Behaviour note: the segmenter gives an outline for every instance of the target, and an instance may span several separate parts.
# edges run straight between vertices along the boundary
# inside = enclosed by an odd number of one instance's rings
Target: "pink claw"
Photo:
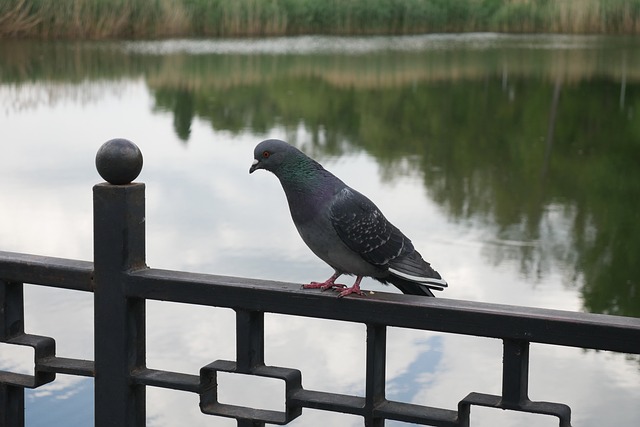
[[[347,286],[343,284],[330,283],[324,282],[312,282],[310,283],[302,286],[303,289],[319,289],[323,291],[329,289],[344,288]]]
[[[346,285],[342,284],[336,284],[335,281],[341,274],[336,273],[324,282],[312,282],[309,284],[301,286],[304,289],[320,289],[323,291],[329,289],[337,289],[346,288]]]
[[[341,274],[336,273],[324,282],[312,282],[309,284],[301,286],[304,289],[320,289],[323,291],[329,289],[334,289],[340,291],[338,298],[341,298],[351,294],[355,294],[363,296],[365,295],[361,290],[359,286],[363,276],[357,276],[355,283],[352,287],[348,288],[343,284],[338,284],[334,282]]]
[[[361,290],[359,286],[360,283],[362,279],[362,276],[357,276],[356,280],[354,284],[351,288],[349,288],[342,290],[338,296],[340,298],[344,297],[351,294],[355,294],[363,296],[365,295]]]

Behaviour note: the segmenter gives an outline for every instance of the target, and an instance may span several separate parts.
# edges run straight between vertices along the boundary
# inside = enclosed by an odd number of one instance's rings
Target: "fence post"
[[[95,427],[134,427],[144,426],[146,421],[145,398],[145,386],[131,383],[131,372],[145,367],[145,300],[140,298],[128,298],[126,292],[126,275],[129,271],[145,268],[145,217],[144,184],[131,182],[139,174],[142,164],[142,156],[136,145],[126,140],[119,139],[109,141],[102,146],[95,157],[98,171],[109,183],[97,184],[93,189],[94,217],[94,306],[95,392]]]
[[[0,341],[5,341],[24,332],[24,314],[23,287],[22,283],[11,283],[0,279]],[[0,384],[0,426],[15,427],[23,427],[25,423],[24,410],[25,412],[25,395],[24,388],[13,385],[5,384]]]
[[[365,415],[365,427],[384,427],[386,419],[375,417],[374,412],[376,406],[385,400],[386,366],[386,343],[387,329],[385,325],[373,324],[367,323],[366,372],[365,406],[367,410],[367,415]]]
[[[529,360],[529,342],[520,340],[503,339],[503,370],[502,393],[502,402],[505,407],[519,408],[520,406],[528,401],[528,382]]]

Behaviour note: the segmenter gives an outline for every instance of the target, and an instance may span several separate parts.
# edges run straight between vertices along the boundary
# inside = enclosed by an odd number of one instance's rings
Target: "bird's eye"
[[[272,154],[268,151],[264,151],[262,154],[262,157],[266,159],[267,158]]]

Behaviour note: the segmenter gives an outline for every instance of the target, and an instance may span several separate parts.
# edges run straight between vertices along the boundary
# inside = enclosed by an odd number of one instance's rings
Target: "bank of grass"
[[[216,36],[267,36],[309,34],[363,35],[368,34],[410,34],[432,32],[464,32],[475,31],[640,34],[640,0],[55,0],[1,0],[0,5],[0,38],[16,37],[52,39],[151,38]]]

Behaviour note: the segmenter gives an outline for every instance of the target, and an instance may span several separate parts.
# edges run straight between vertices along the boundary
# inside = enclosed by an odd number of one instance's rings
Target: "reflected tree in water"
[[[191,128],[195,113],[194,96],[193,91],[186,89],[178,89],[174,90],[166,89],[159,89],[154,92],[156,110],[161,111],[167,111],[173,113],[173,125],[177,136],[184,142],[188,142],[191,132]]]
[[[214,128],[237,132],[247,128],[259,133],[283,125],[293,140],[300,125],[311,135],[312,150],[322,155],[337,155],[346,150],[362,149],[374,156],[391,178],[400,162],[408,160],[422,175],[427,193],[445,209],[453,222],[481,221],[494,232],[484,249],[493,263],[517,259],[523,273],[533,281],[558,267],[564,273],[568,287],[583,283],[584,306],[589,311],[640,317],[640,293],[637,289],[640,268],[632,256],[640,251],[639,212],[629,207],[640,193],[640,137],[638,126],[628,115],[639,108],[635,85],[626,86],[628,109],[618,109],[619,86],[604,79],[581,83],[514,78],[505,86],[501,79],[489,76],[484,79],[417,84],[375,89],[342,88],[311,77],[276,79],[264,84],[194,92],[195,115],[209,121]],[[155,101],[168,109],[177,107],[185,89],[173,92],[165,87]],[[187,113],[174,111],[179,117],[188,117]]]

